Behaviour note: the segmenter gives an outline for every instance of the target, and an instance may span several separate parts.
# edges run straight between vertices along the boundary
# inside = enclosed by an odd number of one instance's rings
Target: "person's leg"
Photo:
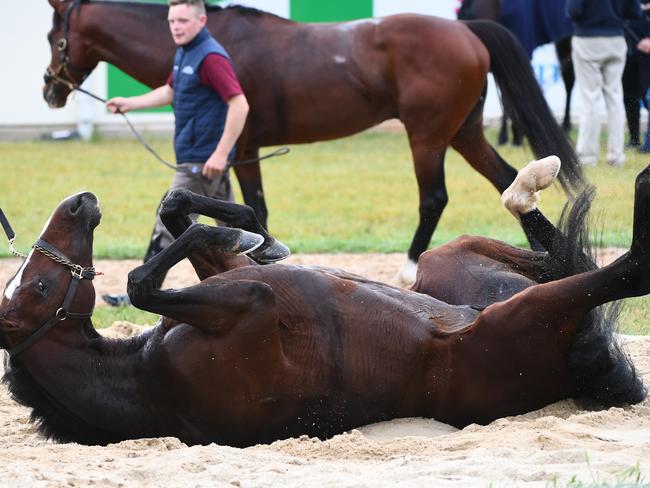
[[[598,107],[602,86],[602,77],[599,64],[592,45],[592,39],[574,36],[572,40],[572,55],[581,106],[580,123],[578,132],[577,151],[581,163],[585,165],[595,165],[599,158],[600,118]]]
[[[603,92],[607,113],[607,126],[608,130],[607,145],[607,162],[613,166],[621,166],[625,163],[624,144],[625,109],[623,102],[623,93],[621,80],[625,65],[627,48],[625,40],[622,36],[613,38],[608,42],[602,44],[602,53],[607,55],[607,60],[603,66]]]
[[[648,90],[650,87],[650,55],[641,55],[639,59],[639,91],[642,102],[647,110],[650,105],[648,98]],[[646,153],[650,152],[650,121],[646,128],[646,134],[643,145],[638,150]]]
[[[640,99],[641,95],[639,91],[639,55],[631,55],[626,58],[625,67],[622,78],[623,97],[629,137],[628,142],[628,146],[635,147],[640,145],[640,131],[639,127],[640,121]]]

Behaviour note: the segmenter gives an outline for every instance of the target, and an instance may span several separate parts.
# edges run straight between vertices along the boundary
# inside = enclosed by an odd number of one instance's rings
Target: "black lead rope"
[[[0,222],[9,241],[13,241],[15,237],[15,233],[12,228],[9,222],[1,208],[0,209]]]
[[[9,249],[11,253],[15,256],[25,258],[26,256],[25,254],[21,253],[14,248],[13,243],[15,239],[16,235],[11,226],[6,216],[0,207],[0,222],[7,237],[9,245]]]
[[[147,150],[162,164],[175,171],[183,171],[178,166],[170,163],[160,156],[158,152],[153,149],[144,139],[131,122],[124,112],[118,109],[115,111],[123,117],[133,134],[143,147]],[[234,161],[229,161],[224,171],[225,174],[231,167],[255,163],[276,156],[286,155],[291,150],[287,147],[281,147],[270,153],[263,156],[244,160]],[[67,81],[55,75],[57,80],[65,83],[71,90],[75,90],[87,95],[101,103],[106,104],[107,100],[92,93],[78,85]]]

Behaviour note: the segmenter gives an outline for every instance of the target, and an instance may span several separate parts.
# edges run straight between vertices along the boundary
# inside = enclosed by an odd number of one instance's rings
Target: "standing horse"
[[[526,56],[512,36],[497,24],[481,21],[464,23],[417,15],[405,15],[343,23],[321,24],[301,24],[246,7],[213,8],[208,11],[208,26],[234,59],[237,74],[251,107],[247,124],[239,141],[237,159],[257,158],[259,147],[282,144],[305,143],[348,136],[391,118],[398,118],[404,123],[412,152],[419,193],[419,223],[408,252],[408,258],[401,274],[405,282],[413,282],[418,256],[427,248],[447,201],[443,166],[446,149],[450,144],[502,193],[515,178],[516,170],[506,163],[486,141],[481,122],[488,67],[494,74],[509,112],[519,121],[537,157],[557,153],[564,162],[560,181],[564,186],[581,183],[581,174],[573,148],[557,125],[538,86]],[[49,0],[55,11],[52,29],[48,35],[53,55],[45,76],[44,96],[51,108],[63,106],[70,91],[69,82],[80,83],[100,61],[107,61],[152,88],[164,84],[171,69],[174,47],[166,25],[166,7],[116,2],[86,2],[79,0]],[[265,227],[267,218],[259,164],[235,166],[245,202],[252,207]]]
[[[537,0],[530,2],[525,2],[497,0],[463,0],[457,14],[458,20],[467,20],[484,19],[499,22],[514,33],[531,58],[534,49],[550,42],[554,43],[566,94],[565,105],[562,127],[567,133],[571,128],[571,116],[570,112],[572,91],[575,83],[575,76],[571,56],[571,40],[572,26],[565,13],[565,0]],[[501,145],[508,141],[507,122],[508,114],[503,114],[498,140]],[[516,123],[512,123],[513,143],[517,145],[521,143],[521,134]]]
[[[239,447],[299,435],[328,437],[354,427],[398,417],[426,416],[460,427],[527,412],[571,396],[594,399],[606,406],[640,402],[646,393],[628,357],[617,347],[612,323],[593,309],[606,302],[650,293],[650,166],[637,177],[633,239],[629,253],[599,270],[576,246],[571,233],[565,236],[546,221],[533,202],[535,191],[549,185],[558,167],[551,158],[526,168],[503,198],[508,207],[549,251],[545,253],[517,249],[490,239],[465,237],[424,255],[418,273],[418,294],[336,270],[276,264],[259,266],[242,254],[268,249],[274,242],[255,232],[262,229],[251,208],[208,198],[183,190],[171,193],[163,202],[161,216],[176,240],[165,250],[129,274],[128,289],[132,304],[163,316],[155,327],[129,340],[103,339],[94,329],[90,318],[94,299],[92,256],[93,232],[100,218],[96,197],[89,193],[76,194],[59,204],[32,251],[7,286],[0,304],[0,346],[9,352],[5,379],[15,400],[32,408],[41,433],[59,441],[102,444],[140,437],[175,436],[187,444],[218,442]],[[153,286],[160,274],[188,256],[202,282],[184,289],[160,290]],[[245,228],[213,227],[190,222],[190,213],[201,213]],[[588,197],[569,218],[572,227],[580,227]],[[455,292],[450,305],[432,296],[439,290]]]

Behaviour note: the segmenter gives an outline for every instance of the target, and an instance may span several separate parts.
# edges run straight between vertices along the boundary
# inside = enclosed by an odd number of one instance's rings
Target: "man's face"
[[[170,7],[168,13],[168,20],[171,33],[174,41],[176,45],[185,45],[192,41],[205,25],[207,18],[204,14],[199,15],[194,8],[186,4],[178,4]]]

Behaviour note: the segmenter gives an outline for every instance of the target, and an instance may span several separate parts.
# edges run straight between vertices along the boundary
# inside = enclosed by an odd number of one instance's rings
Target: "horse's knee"
[[[425,218],[433,214],[441,213],[446,206],[448,202],[448,196],[446,190],[440,189],[434,192],[427,198],[421,201],[419,207],[419,211],[421,218]]]
[[[160,212],[161,219],[168,218],[177,215],[187,207],[192,197],[192,191],[185,189],[176,189],[169,192],[162,202]]]
[[[238,218],[236,222],[229,222],[233,226],[249,230],[256,230],[259,223],[259,219],[257,215],[255,210],[250,206],[245,204],[238,205],[239,213]]]
[[[141,265],[128,273],[127,286],[127,293],[132,304],[138,308],[142,308],[151,292],[156,288],[154,277],[145,271],[145,265]]]

